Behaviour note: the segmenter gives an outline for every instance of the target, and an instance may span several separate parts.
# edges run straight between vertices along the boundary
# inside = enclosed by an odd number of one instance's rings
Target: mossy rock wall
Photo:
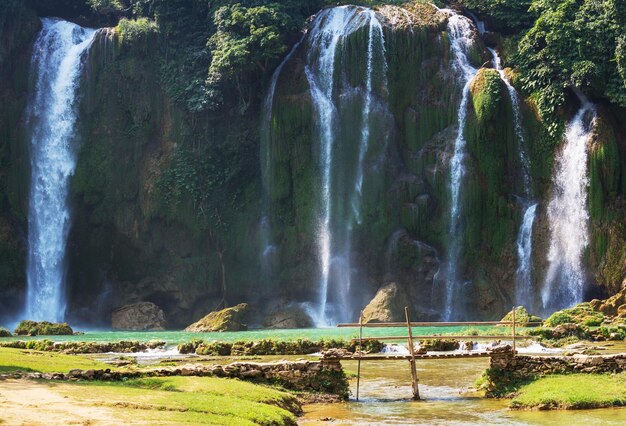
[[[591,237],[588,262],[594,272],[594,279],[604,290],[608,294],[613,294],[619,291],[626,276],[626,129],[623,122],[624,110],[616,108],[599,107],[594,133],[589,144],[588,170],[589,180],[589,193],[588,204],[591,224],[590,229]]]
[[[105,29],[99,33],[90,51],[82,88],[80,139],[77,170],[71,181],[74,223],[69,240],[71,310],[81,320],[96,308],[105,325],[113,309],[136,301],[152,301],[163,309],[173,327],[185,325],[203,316],[224,299],[228,302],[248,299],[257,283],[258,260],[255,239],[255,221],[259,217],[258,180],[243,178],[237,194],[233,194],[226,204],[223,199],[208,200],[211,215],[219,209],[219,217],[227,226],[207,228],[207,218],[198,216],[193,200],[186,191],[188,185],[202,197],[199,173],[203,179],[218,179],[217,172],[204,169],[204,155],[217,140],[229,145],[236,156],[244,158],[251,176],[258,176],[258,155],[254,151],[257,120],[245,116],[238,125],[220,117],[190,115],[169,99],[162,89],[159,73],[159,38],[154,34],[131,40],[122,39],[116,29]],[[222,292],[222,275],[226,275],[227,293]]]
[[[27,224],[28,199],[30,175],[30,167],[27,135],[24,123],[27,98],[31,86],[29,78],[31,47],[41,23],[34,13],[18,2],[9,1],[0,8],[0,97],[1,101],[0,114],[0,321],[4,316],[11,317],[22,305],[22,292],[25,287],[26,251],[26,243],[25,236]]]

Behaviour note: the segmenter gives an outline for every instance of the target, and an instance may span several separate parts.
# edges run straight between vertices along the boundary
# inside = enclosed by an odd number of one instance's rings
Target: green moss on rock
[[[248,304],[244,303],[239,304],[239,305],[210,313],[198,321],[184,329],[185,331],[192,332],[212,332],[235,331],[243,331],[247,330]]]
[[[525,307],[521,306],[515,308],[515,322],[521,325],[526,323],[543,322],[542,318],[531,314],[527,311]],[[501,321],[505,322],[509,322],[513,321],[513,309],[503,317]]]
[[[45,321],[40,322],[28,320],[25,320],[20,322],[14,332],[18,335],[36,336],[41,335],[72,335],[75,333],[67,323],[53,323]]]
[[[562,324],[572,323],[584,326],[597,326],[601,324],[605,318],[604,314],[595,310],[590,303],[586,302],[574,306],[575,307],[555,312],[545,320],[545,326],[552,327]]]

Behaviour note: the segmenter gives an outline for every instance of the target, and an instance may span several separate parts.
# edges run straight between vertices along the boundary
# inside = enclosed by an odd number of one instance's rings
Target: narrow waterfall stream
[[[450,37],[450,41],[453,58],[453,66],[458,75],[463,88],[461,101],[458,112],[458,131],[454,146],[453,155],[450,164],[450,188],[451,198],[449,234],[450,238],[446,271],[446,288],[443,318],[447,321],[451,320],[455,298],[461,284],[458,269],[458,263],[461,252],[463,238],[461,224],[460,194],[462,181],[465,171],[464,160],[466,145],[466,140],[464,134],[468,102],[470,93],[470,82],[478,70],[471,65],[468,57],[469,51],[474,43],[474,30],[471,20],[450,10],[447,28]]]
[[[26,304],[26,316],[32,320],[63,321],[65,312],[65,257],[67,237],[71,222],[70,212],[67,200],[69,178],[75,170],[75,154],[73,146],[74,128],[76,121],[76,92],[79,84],[82,66],[82,56],[93,40],[96,31],[63,20],[43,18],[42,28],[34,44],[31,65],[35,78],[34,92],[29,101],[28,120],[30,135],[31,169],[31,183],[28,220],[27,297]]]
[[[284,66],[292,57],[303,41],[303,36],[292,48],[275,70],[272,76],[267,94],[264,101],[261,130],[261,151],[260,155],[262,163],[263,205],[263,214],[260,225],[261,237],[261,262],[266,278],[272,266],[272,257],[276,249],[271,237],[271,218],[269,208],[269,189],[272,184],[271,166],[272,162],[271,140],[272,124],[272,112],[278,79]]]
[[[351,237],[353,225],[361,222],[362,189],[365,176],[365,162],[371,138],[370,123],[375,94],[374,79],[385,79],[386,71],[384,39],[381,25],[375,13],[368,9],[344,6],[325,10],[317,16],[310,33],[309,50],[305,71],[317,118],[321,173],[320,186],[320,203],[317,233],[318,257],[320,268],[319,287],[319,297],[315,321],[317,325],[327,325],[342,318],[351,312],[351,302],[349,295],[352,285]],[[336,207],[335,202],[342,198],[338,183],[333,182],[334,158],[338,149],[337,142],[341,116],[337,100],[341,95],[341,78],[343,69],[337,69],[337,63],[343,43],[348,35],[366,25],[368,29],[368,43],[364,85],[362,89],[362,107],[359,145],[351,193],[347,197],[351,205],[350,209]],[[329,305],[331,298],[341,306],[341,313]]]
[[[524,208],[524,212],[516,240],[518,259],[518,266],[516,271],[515,304],[524,306],[528,309],[534,310],[534,303],[532,279],[532,232],[536,214],[537,203],[533,199],[533,194],[530,171],[530,166],[522,123],[522,115],[519,95],[510,82],[503,68],[501,59],[494,49],[488,48],[493,57],[493,63],[508,91],[512,106],[515,132],[517,137],[519,158],[521,166],[523,185],[523,195],[520,199]]]
[[[553,180],[553,195],[548,206],[548,217],[550,228],[550,247],[547,257],[549,265],[541,295],[544,310],[552,311],[572,306],[582,301],[585,281],[585,274],[582,255],[589,242],[589,215],[587,207],[587,190],[589,183],[587,171],[588,141],[593,131],[596,113],[594,105],[578,92],[581,107],[567,127],[565,137],[565,142],[561,152],[557,155]]]

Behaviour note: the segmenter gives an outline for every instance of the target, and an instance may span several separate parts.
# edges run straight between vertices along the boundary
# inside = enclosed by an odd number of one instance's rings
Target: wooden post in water
[[[515,306],[513,306],[512,317],[512,335],[513,333],[512,340],[513,356],[517,355],[516,354],[516,319]]]
[[[413,397],[414,400],[420,400],[419,390],[418,385],[418,380],[416,371],[415,356],[413,342],[412,332],[410,319],[409,308],[405,306],[405,313],[408,330],[408,342],[409,350],[411,357],[409,361],[411,370],[412,381]]]
[[[361,366],[362,346],[363,323],[363,311],[361,311],[359,318],[359,339],[357,349],[358,354],[357,365],[357,382],[356,397],[356,401],[360,400],[359,399],[360,377]]]

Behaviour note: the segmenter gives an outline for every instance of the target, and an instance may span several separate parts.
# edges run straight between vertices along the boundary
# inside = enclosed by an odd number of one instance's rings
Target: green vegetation
[[[39,322],[27,320],[22,320],[14,331],[16,335],[36,336],[41,335],[73,335],[74,333],[71,327],[66,323],[53,323],[45,321]]]
[[[223,356],[266,355],[298,355],[314,353],[333,348],[344,348],[353,353],[357,347],[357,342],[349,340],[337,339],[324,339],[315,342],[308,339],[297,339],[293,341],[282,341],[269,339],[265,339],[257,341],[238,341],[233,343],[213,341],[214,342],[206,342],[201,339],[195,339],[191,341],[177,346],[180,353],[195,353],[200,355]],[[381,341],[365,341],[363,345],[363,350],[372,353],[376,353],[381,351],[384,345]]]
[[[165,379],[143,379],[112,383],[90,382],[45,382],[51,392],[62,395],[71,404],[106,408],[110,423],[185,424],[205,424],[231,426],[247,425],[289,426],[297,424],[295,415],[301,412],[300,406],[295,396],[278,390],[237,380],[205,377],[174,377]],[[3,391],[11,391],[11,384],[3,386]],[[0,422],[5,419],[0,412]]]
[[[617,375],[599,374],[576,374],[547,376],[520,387],[517,394],[510,404],[510,408],[519,409],[583,409],[622,406],[626,406],[626,374],[622,373]]]
[[[460,0],[460,3],[469,9],[480,14],[481,16],[486,16],[490,18],[490,29],[494,31],[513,32],[523,30],[531,27],[536,16],[535,11],[529,9],[533,0]]]
[[[525,307],[520,306],[515,308],[515,319],[516,323],[524,324],[527,323],[542,322],[543,320],[539,317],[531,314],[527,311]],[[509,322],[513,321],[513,311],[510,311],[503,317],[501,321],[505,322]]]
[[[603,321],[605,317],[602,313],[595,310],[593,308],[589,303],[581,303],[572,308],[559,311],[556,312],[546,319],[545,326],[552,327],[562,324],[573,323],[585,326],[599,326]]]
[[[586,0],[582,1],[562,0],[558,1],[546,0],[533,0],[530,10],[539,16],[533,26],[525,35],[519,45],[519,54],[515,62],[519,66],[524,89],[531,93],[543,118],[552,134],[557,134],[563,128],[555,114],[556,110],[565,104],[566,89],[572,86],[577,87],[598,96],[604,97],[618,105],[626,106],[626,76],[624,72],[624,40],[623,33],[626,26],[626,16],[619,2],[614,0]]]
[[[156,23],[146,18],[139,18],[135,20],[131,20],[123,17],[119,22],[116,28],[117,31],[120,35],[121,41],[131,43],[140,40],[146,40],[151,35],[157,33],[157,27]]]
[[[0,347],[0,373],[21,371],[26,372],[40,372],[44,373],[51,372],[68,372],[73,369],[105,369],[111,367],[107,365],[78,356],[60,354],[52,352],[43,352],[35,350],[28,350]]]
[[[60,342],[53,342],[47,339],[42,340],[16,341],[0,342],[0,347],[16,348],[21,349],[32,349],[40,351],[50,351],[61,352],[71,354],[104,353],[110,352],[123,353],[131,353],[158,348],[165,346],[165,342],[152,340],[148,342],[130,341],[108,342],[76,342],[72,341]]]
[[[2,327],[0,327],[0,337],[11,337],[12,335],[12,333],[8,330]]]

